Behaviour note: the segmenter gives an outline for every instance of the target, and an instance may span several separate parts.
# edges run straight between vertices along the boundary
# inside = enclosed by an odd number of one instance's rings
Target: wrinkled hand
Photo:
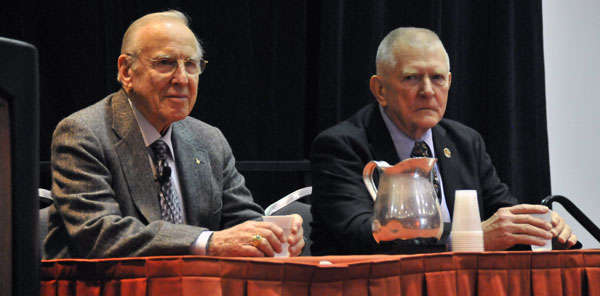
[[[297,256],[301,251],[304,245],[302,223],[302,218],[295,213],[293,223],[291,234],[286,238],[284,236],[284,231],[278,226],[270,222],[248,221],[227,229],[219,231],[215,231],[212,235],[208,249],[208,254],[213,256],[252,257],[273,257],[275,252],[282,252],[281,244],[287,240],[289,247],[290,256]],[[261,242],[256,248],[253,244],[253,237],[258,234],[263,238]]]
[[[552,213],[552,225],[553,227],[551,231],[553,236],[553,249],[567,249],[571,247],[576,244],[577,240],[576,236],[572,233],[571,228],[567,225],[562,217],[554,210]]]
[[[303,220],[301,216],[297,214],[292,214],[293,218],[291,234],[287,238],[289,246],[288,252],[289,250],[290,257],[299,256],[302,250],[305,245],[303,234],[303,230],[302,226]]]
[[[558,229],[558,224],[562,221],[563,225],[557,233],[561,233],[564,229],[564,221],[556,219],[557,226],[553,228],[554,220],[554,214],[552,224],[529,215],[530,214],[541,214],[545,213],[549,210],[546,206],[538,205],[521,204],[514,206],[500,209],[491,217],[482,223],[484,235],[484,248],[486,251],[491,250],[505,250],[517,244],[522,244],[543,246],[546,240],[554,236],[551,230]]]

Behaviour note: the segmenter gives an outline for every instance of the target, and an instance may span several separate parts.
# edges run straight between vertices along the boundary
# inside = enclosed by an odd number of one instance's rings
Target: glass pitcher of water
[[[373,237],[377,242],[384,241],[392,241],[398,239],[406,240],[410,239],[439,240],[443,231],[443,220],[439,202],[433,183],[433,176],[432,172],[437,158],[410,158],[402,161],[393,166],[383,161],[369,161],[363,171],[363,180],[374,201],[374,210],[372,220]],[[379,187],[375,186],[372,175],[376,167],[379,173]]]

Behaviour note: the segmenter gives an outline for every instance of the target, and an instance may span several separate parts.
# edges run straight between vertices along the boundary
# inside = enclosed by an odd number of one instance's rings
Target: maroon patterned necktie
[[[416,141],[412,151],[410,157],[433,157],[430,149],[428,145],[423,141]],[[439,178],[435,168],[433,170],[434,186],[438,199],[441,205],[441,203],[442,195],[441,195]]]
[[[160,185],[160,189],[159,198],[161,210],[161,219],[176,224],[182,224],[183,222],[181,213],[181,209],[179,205],[179,200],[171,182],[171,169],[167,162],[167,157],[169,149],[168,145],[163,140],[157,140],[150,146],[154,153],[155,165],[156,163],[157,178],[156,178]]]

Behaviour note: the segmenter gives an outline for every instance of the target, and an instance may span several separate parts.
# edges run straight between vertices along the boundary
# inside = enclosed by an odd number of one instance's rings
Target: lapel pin
[[[444,148],[444,154],[446,157],[447,158],[451,158],[451,152],[448,148]]]
[[[196,164],[200,164],[202,162],[197,158],[195,158],[195,162]]]

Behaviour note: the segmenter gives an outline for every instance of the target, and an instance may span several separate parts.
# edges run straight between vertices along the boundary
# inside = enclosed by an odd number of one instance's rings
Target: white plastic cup
[[[547,239],[544,246],[531,245],[532,250],[535,251],[551,251],[552,249],[552,239]],[[529,214],[532,216],[543,220],[547,222],[551,223],[551,215],[552,211],[550,209],[547,213],[543,214]]]
[[[284,232],[284,235],[286,239],[291,233],[293,218],[292,216],[263,216],[263,221],[273,223],[282,228]],[[282,251],[278,253],[275,253],[274,257],[289,257],[289,249],[288,251],[289,246],[287,242],[281,244]]]
[[[476,190],[456,190],[455,195],[455,199],[454,212],[452,222],[452,230],[450,234],[451,248],[452,251],[466,251],[477,252],[484,251],[483,233],[481,223]]]
[[[482,231],[476,190],[456,190],[455,195],[454,215],[452,221],[452,231]]]

